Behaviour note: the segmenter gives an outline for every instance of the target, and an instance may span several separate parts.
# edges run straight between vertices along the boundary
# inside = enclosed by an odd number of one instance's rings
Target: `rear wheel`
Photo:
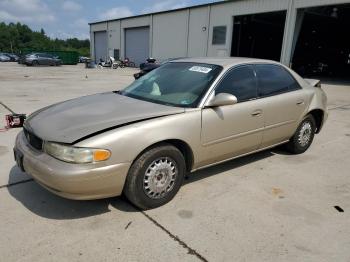
[[[165,204],[171,200],[176,194],[182,185],[185,172],[185,161],[181,152],[176,148],[168,144],[162,144],[153,148],[140,155],[132,165],[129,171],[124,188],[124,193],[130,202],[142,209],[146,209],[155,208]]]
[[[286,150],[294,154],[300,154],[305,152],[310,146],[313,140],[315,134],[316,128],[316,124],[313,116],[311,115],[307,115],[300,124],[297,129],[295,133],[288,143],[286,145]]]

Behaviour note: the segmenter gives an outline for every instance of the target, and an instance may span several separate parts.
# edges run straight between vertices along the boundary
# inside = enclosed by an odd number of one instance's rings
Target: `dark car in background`
[[[19,56],[13,53],[5,53],[5,55],[7,55],[10,59],[11,62],[18,62],[19,58]]]
[[[23,63],[29,66],[35,66],[44,65],[55,66],[59,66],[62,64],[62,60],[58,57],[50,54],[42,53],[31,53],[33,54],[26,55]]]
[[[3,53],[0,53],[0,62],[10,62],[11,61],[10,57]]]
[[[173,61],[184,58],[186,57],[180,57],[178,58],[169,58],[165,60],[164,60],[160,63],[158,63],[156,59],[152,58],[148,58],[145,63],[140,64],[140,71],[137,73],[136,73],[133,75],[136,80],[157,68],[164,64],[168,62]]]
[[[16,54],[12,53],[0,53],[1,58],[0,59],[1,62],[17,62],[19,58]]]
[[[89,62],[87,61],[91,59],[88,57],[83,56],[79,56],[79,63],[84,63]]]

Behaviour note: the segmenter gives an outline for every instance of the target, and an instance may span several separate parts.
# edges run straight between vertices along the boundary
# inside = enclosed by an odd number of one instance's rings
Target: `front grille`
[[[41,151],[43,147],[43,140],[38,137],[34,134],[24,128],[23,129],[24,133],[27,140],[30,145],[34,148]]]

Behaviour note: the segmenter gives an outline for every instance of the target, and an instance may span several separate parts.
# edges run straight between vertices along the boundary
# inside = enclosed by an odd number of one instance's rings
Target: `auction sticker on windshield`
[[[213,69],[211,68],[199,66],[192,66],[189,70],[191,71],[203,73],[207,74],[208,73]]]

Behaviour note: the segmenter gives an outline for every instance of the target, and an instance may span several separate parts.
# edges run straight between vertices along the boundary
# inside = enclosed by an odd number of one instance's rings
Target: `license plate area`
[[[14,157],[18,167],[22,170],[21,171],[25,172],[23,164],[23,154],[20,150],[16,149],[14,149]]]

